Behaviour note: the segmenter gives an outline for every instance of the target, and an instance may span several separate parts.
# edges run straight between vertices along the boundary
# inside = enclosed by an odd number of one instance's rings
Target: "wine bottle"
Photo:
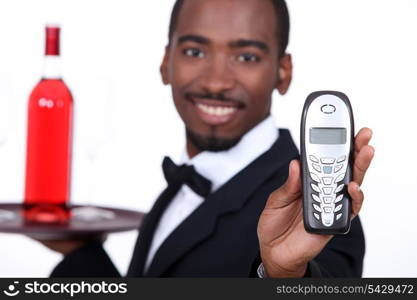
[[[67,222],[70,216],[68,207],[70,194],[71,164],[72,145],[73,99],[69,89],[61,77],[60,62],[60,26],[46,26],[45,58],[42,78],[33,90],[30,96],[28,106],[27,141],[25,191],[25,221],[48,222]]]

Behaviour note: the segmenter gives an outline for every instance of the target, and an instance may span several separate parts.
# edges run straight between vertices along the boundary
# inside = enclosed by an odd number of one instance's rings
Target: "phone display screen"
[[[333,145],[340,144],[346,144],[347,138],[347,132],[346,128],[310,128],[310,143],[313,144]]]

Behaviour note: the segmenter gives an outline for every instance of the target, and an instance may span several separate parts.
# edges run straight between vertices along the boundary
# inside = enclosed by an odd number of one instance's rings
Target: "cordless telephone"
[[[309,95],[304,105],[301,124],[301,159],[303,192],[304,226],[308,232],[320,234],[346,234],[350,228],[351,201],[346,187],[352,179],[353,146],[354,142],[354,123],[352,109],[348,98],[344,93],[333,91],[319,91]]]

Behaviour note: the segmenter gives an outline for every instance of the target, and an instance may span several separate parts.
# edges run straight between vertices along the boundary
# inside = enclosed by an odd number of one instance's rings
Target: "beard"
[[[186,128],[186,136],[197,149],[201,151],[205,151],[218,152],[228,150],[235,146],[241,140],[242,136],[235,138],[220,138],[215,136],[214,134],[210,136],[206,136],[197,134]]]

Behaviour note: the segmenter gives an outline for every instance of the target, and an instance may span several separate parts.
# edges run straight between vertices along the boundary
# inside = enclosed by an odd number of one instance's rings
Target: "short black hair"
[[[288,45],[289,40],[290,22],[289,14],[287,5],[285,0],[271,0],[274,6],[277,18],[278,35],[279,47],[279,56],[281,57],[285,52]],[[169,32],[168,36],[169,44],[170,46],[173,34],[176,29],[181,8],[185,0],[176,0],[172,10],[170,22],[169,27]]]

